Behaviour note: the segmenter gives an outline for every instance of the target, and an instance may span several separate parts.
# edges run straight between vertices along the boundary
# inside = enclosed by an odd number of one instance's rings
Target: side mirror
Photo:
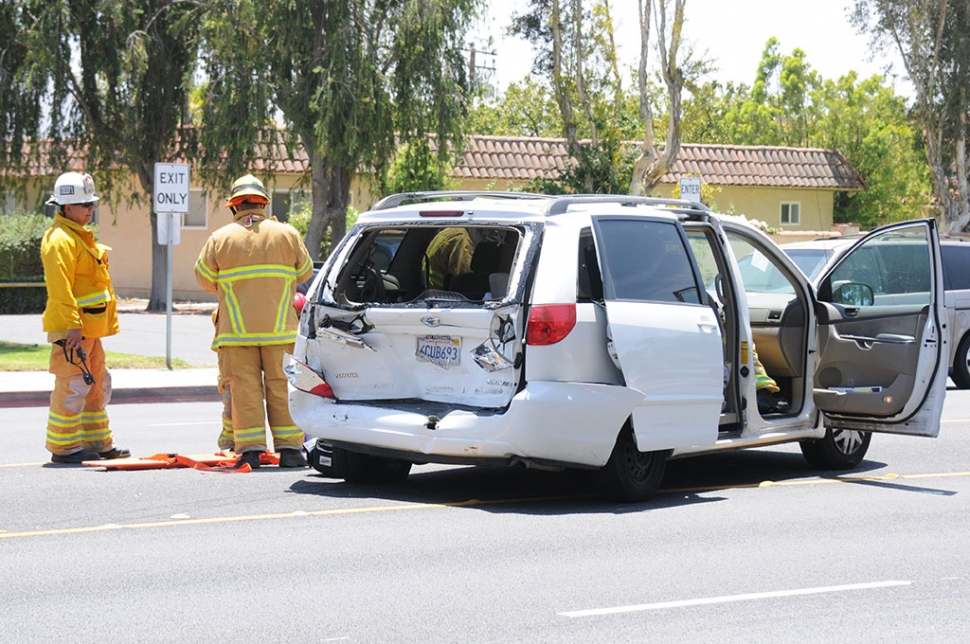
[[[851,306],[872,306],[874,303],[874,293],[872,288],[866,284],[847,281],[833,283],[832,298],[833,303]]]

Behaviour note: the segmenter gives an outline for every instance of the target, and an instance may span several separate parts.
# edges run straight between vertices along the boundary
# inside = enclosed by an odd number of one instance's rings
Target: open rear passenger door
[[[938,435],[947,379],[948,331],[945,324],[944,293],[940,248],[935,221],[926,219],[883,227],[863,238],[830,267],[817,286],[818,360],[814,377],[813,395],[828,427],[927,436]]]
[[[628,387],[641,393],[643,397],[633,411],[633,425],[638,451],[644,452],[714,444],[717,438],[718,420],[723,399],[723,346],[717,315],[707,301],[699,270],[682,227],[672,218],[612,215],[597,215],[592,218],[595,242],[603,281],[605,306],[614,356]]]

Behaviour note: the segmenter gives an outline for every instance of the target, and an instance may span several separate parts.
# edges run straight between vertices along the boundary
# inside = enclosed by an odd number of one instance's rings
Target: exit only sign
[[[156,163],[154,167],[153,208],[156,213],[187,213],[189,209],[189,164],[178,164]]]

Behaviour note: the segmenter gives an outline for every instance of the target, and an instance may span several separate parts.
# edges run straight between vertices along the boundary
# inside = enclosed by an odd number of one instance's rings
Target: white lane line
[[[664,602],[656,603],[562,612],[557,614],[573,618],[675,608],[703,605],[806,595],[824,593],[874,589],[910,585],[912,581],[900,581],[891,580],[887,581],[822,587],[743,594],[726,596]]]

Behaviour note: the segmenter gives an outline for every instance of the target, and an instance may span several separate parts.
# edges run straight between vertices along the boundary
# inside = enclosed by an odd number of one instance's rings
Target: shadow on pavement
[[[605,500],[596,494],[590,470],[572,470],[555,472],[499,467],[442,467],[430,471],[418,465],[404,482],[387,484],[350,483],[325,477],[310,469],[307,477],[296,482],[290,488],[291,493],[343,498],[365,498],[407,503],[455,505],[499,513],[509,512],[548,515],[600,512],[617,514],[653,510],[726,500],[717,491],[740,487],[756,487],[767,481],[774,482],[843,476],[862,477],[864,473],[885,466],[880,462],[864,461],[852,472],[821,472],[812,468],[800,454],[759,450],[747,450],[668,461],[665,477],[657,494],[647,503],[626,504]]]

